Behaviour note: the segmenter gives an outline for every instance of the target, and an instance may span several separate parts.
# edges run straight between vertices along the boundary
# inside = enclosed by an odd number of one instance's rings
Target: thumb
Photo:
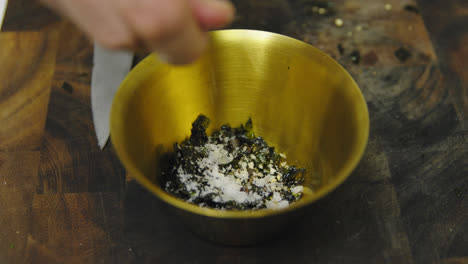
[[[206,36],[202,30],[193,12],[193,9],[187,0],[120,0],[120,11],[141,44],[148,49],[154,51],[159,54],[161,59],[172,64],[184,64],[192,62],[202,54],[208,44]]]
[[[198,22],[201,28],[205,30],[209,30],[221,28],[232,22],[234,18],[235,13],[235,9],[231,2],[227,0],[190,0],[194,14],[195,18]]]

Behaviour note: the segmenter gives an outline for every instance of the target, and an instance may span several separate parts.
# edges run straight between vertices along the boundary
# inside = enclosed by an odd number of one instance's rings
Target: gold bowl
[[[274,235],[307,206],[332,191],[348,177],[361,159],[368,139],[369,121],[367,106],[358,86],[346,71],[328,55],[305,43],[282,35],[267,32],[250,30],[222,30],[210,33],[211,46],[204,56],[192,65],[184,66],[172,66],[159,61],[155,55],[148,56],[129,73],[115,96],[111,114],[111,139],[118,155],[126,169],[146,188],[168,204],[170,209],[194,232],[212,241],[237,245],[254,243]],[[212,120],[210,128],[215,129],[226,123],[236,127],[251,117],[256,135],[261,136],[271,145],[287,155],[288,161],[306,168],[304,195],[299,201],[282,210],[236,211],[203,208],[183,201],[165,192],[159,185],[158,179],[164,163],[164,153],[171,152],[173,143],[182,141],[190,135],[191,124],[199,114],[204,114]]]

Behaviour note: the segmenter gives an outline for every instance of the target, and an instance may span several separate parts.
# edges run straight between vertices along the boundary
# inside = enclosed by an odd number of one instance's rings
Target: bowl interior
[[[236,211],[221,211],[203,208],[183,202],[164,192],[158,185],[158,171],[165,163],[159,159],[164,152],[171,151],[173,143],[182,141],[190,135],[191,124],[200,113],[211,119],[211,130],[228,123],[234,127],[252,118],[256,135],[261,136],[271,145],[287,155],[289,163],[295,163],[307,169],[304,198],[283,212],[302,206],[321,197],[335,188],[348,177],[361,158],[368,138],[369,122],[366,104],[358,87],[346,71],[327,55],[309,45],[285,36],[261,31],[243,30],[224,30],[211,33],[212,43],[208,52],[195,64],[187,66],[170,66],[160,62],[153,54],[147,57],[129,73],[115,96],[111,116],[111,138],[118,154],[125,167],[148,189],[167,202],[179,208],[199,214],[218,217],[255,217],[282,212],[270,210],[244,212]]]

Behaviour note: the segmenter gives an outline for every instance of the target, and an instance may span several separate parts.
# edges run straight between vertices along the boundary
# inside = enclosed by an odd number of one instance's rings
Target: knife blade
[[[0,29],[1,31],[4,16],[6,11],[8,1],[6,0],[0,0]]]
[[[130,70],[132,65],[133,57],[133,53],[130,52],[109,50],[95,43],[94,48],[94,54],[91,87],[91,100],[93,119],[96,134],[99,146],[102,150],[108,141],[110,130],[109,123],[109,119],[113,98],[121,83]]]

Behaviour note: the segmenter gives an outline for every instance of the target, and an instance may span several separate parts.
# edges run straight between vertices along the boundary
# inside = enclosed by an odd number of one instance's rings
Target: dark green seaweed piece
[[[282,181],[285,188],[277,191],[281,195],[282,199],[291,203],[301,198],[302,193],[292,193],[291,188],[302,184],[304,169],[299,169],[294,166],[289,167],[281,165],[285,161],[283,157],[265,142],[262,137],[256,137],[253,128],[253,124],[251,119],[238,127],[233,128],[226,124],[209,136],[205,132],[211,120],[201,114],[192,125],[192,135],[180,144],[174,143],[173,164],[170,170],[166,172],[162,186],[166,191],[185,201],[205,207],[222,209],[251,210],[266,208],[265,202],[273,199],[273,192],[252,183],[253,179],[259,179],[271,174],[271,167],[276,168],[279,174],[274,174],[274,178],[278,177],[278,181]],[[219,199],[221,193],[217,190],[212,188],[204,189],[210,185],[205,174],[205,170],[202,166],[202,160],[209,160],[208,146],[220,146],[233,156],[230,162],[223,164],[218,164],[218,168],[228,175],[233,175],[235,170],[243,170],[248,173],[248,179],[241,182],[239,191],[259,194],[264,199],[262,203],[245,201],[241,203],[230,200],[224,201]],[[188,188],[189,184],[199,186],[195,190]],[[246,169],[246,160],[250,163]],[[182,171],[183,177],[178,177]],[[265,174],[258,177],[258,173]],[[205,190],[204,195],[199,194]]]
[[[283,181],[287,186],[291,186],[295,184],[301,184],[303,181],[303,174],[305,171],[305,169],[301,168],[302,169],[298,169],[294,166],[292,166],[290,167],[284,171],[283,176]]]
[[[210,121],[207,117],[203,115],[199,115],[195,121],[192,125],[190,140],[190,143],[195,146],[200,146],[204,144],[208,141],[208,137],[206,133],[206,129],[207,129],[210,123]]]

